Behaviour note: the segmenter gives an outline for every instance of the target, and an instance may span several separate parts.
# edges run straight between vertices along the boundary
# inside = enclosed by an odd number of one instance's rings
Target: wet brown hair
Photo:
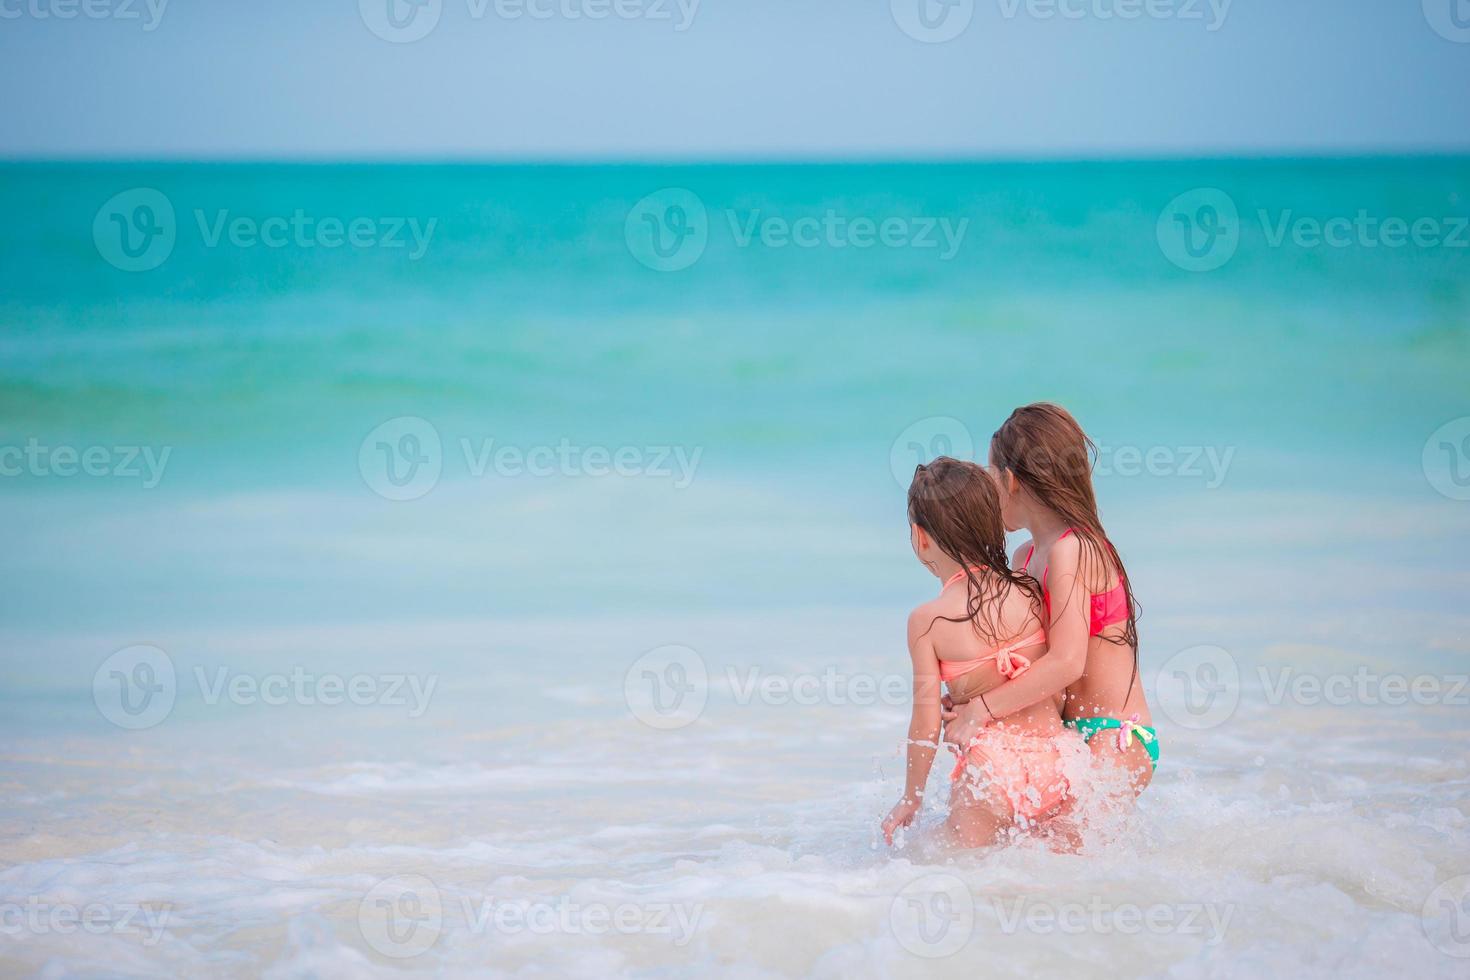
[[[970,620],[985,641],[999,644],[1004,638],[998,636],[1000,624],[981,614],[989,607],[995,614],[1012,588],[1021,588],[1032,602],[1040,606],[1040,588],[1030,576],[1012,571],[1009,565],[998,490],[992,477],[975,463],[944,456],[917,467],[908,493],[908,519],[932,538],[939,549],[962,566],[968,582],[967,617],[939,617],[955,623]]]
[[[990,463],[998,469],[1010,470],[1039,503],[1062,517],[1075,531],[1082,550],[1079,572],[1084,584],[1100,580],[1105,586],[1110,568],[1115,568],[1125,590],[1128,617],[1123,636],[1109,638],[1133,650],[1135,678],[1138,670],[1138,607],[1122,559],[1107,537],[1099,516],[1091,475],[1097,448],[1068,411],[1052,403],[1035,403],[1015,409],[991,438]]]

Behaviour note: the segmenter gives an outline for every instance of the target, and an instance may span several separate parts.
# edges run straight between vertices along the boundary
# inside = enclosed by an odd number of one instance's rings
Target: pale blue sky
[[[1442,37],[1424,11],[1442,0],[1098,0],[951,0],[974,8],[965,31],[943,44],[922,43],[900,30],[889,0],[419,0],[439,7],[437,24],[421,41],[391,44],[370,32],[359,6],[379,21],[390,0],[89,0],[103,9],[124,4],[137,19],[41,18],[84,0],[0,0],[0,154],[7,157],[570,158],[581,159],[1086,156],[1470,149],[1470,44]],[[569,19],[556,10],[590,11],[668,12],[668,20],[650,16]],[[554,16],[508,18],[495,11],[528,4]],[[1103,19],[1131,5],[1165,16]],[[1081,17],[1040,16],[1059,3]]]

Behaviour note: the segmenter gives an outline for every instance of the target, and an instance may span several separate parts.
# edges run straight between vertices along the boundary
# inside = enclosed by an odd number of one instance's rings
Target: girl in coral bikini
[[[907,775],[904,796],[882,823],[885,839],[891,844],[896,830],[912,823],[919,809],[941,732],[941,682],[949,684],[948,700],[957,705],[980,700],[1009,681],[1024,677],[1047,649],[1040,587],[1029,576],[1011,571],[1006,558],[1001,498],[995,481],[976,464],[943,457],[917,468],[908,495],[911,544],[918,559],[942,584],[938,596],[914,609],[908,620],[908,644],[914,672],[913,707],[907,751]],[[1067,796],[1062,757],[1079,743],[1064,729],[1057,698],[1043,698],[974,733],[953,772],[949,827],[956,841],[965,846],[989,845],[1015,829],[1039,822],[1058,810]]]

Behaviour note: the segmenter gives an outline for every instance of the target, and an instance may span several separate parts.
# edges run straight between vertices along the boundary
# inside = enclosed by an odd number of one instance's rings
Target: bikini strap
[[[961,569],[942,584],[941,591],[952,584],[966,577],[965,569]],[[970,566],[969,571],[977,574],[985,570],[985,566]]]
[[[1034,554],[1035,548],[1034,539],[1029,548],[1028,553],[1021,567],[1021,571],[1027,571],[1029,566],[1029,562]]]

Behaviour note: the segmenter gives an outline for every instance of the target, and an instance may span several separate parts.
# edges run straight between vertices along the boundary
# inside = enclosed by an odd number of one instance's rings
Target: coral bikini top
[[[1031,664],[1029,659],[1019,655],[1018,650],[1044,643],[1046,638],[1045,629],[1039,628],[1031,634],[1003,645],[975,659],[963,661],[938,660],[941,679],[946,682],[952,681],[993,660],[1000,674],[1008,679],[1020,676]],[[940,591],[965,577],[963,569],[946,581]]]

